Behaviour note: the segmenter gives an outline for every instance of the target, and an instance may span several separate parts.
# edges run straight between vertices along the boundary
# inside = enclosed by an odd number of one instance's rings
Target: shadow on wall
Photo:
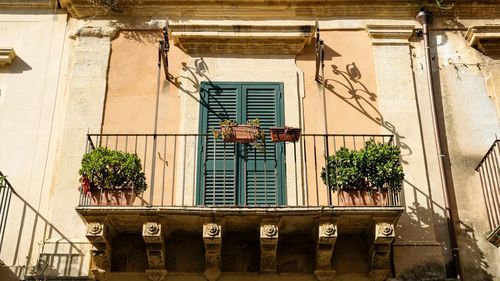
[[[58,230],[31,205],[18,194],[7,180],[3,179],[0,183],[0,255],[2,262],[0,269],[0,280],[9,280],[14,275],[22,279],[26,276],[81,276],[84,270],[84,261],[85,253]],[[46,243],[51,237],[59,237],[52,242]],[[34,255],[40,253],[38,257]],[[39,251],[38,246],[41,246]]]
[[[21,57],[17,56],[16,56],[12,62],[12,64],[0,68],[0,73],[12,73],[19,74],[25,72],[23,71],[28,71],[32,70],[32,67],[25,62]]]
[[[383,117],[379,110],[370,103],[377,100],[377,95],[373,92],[369,90],[361,80],[363,75],[354,62],[343,67],[345,70],[340,69],[338,65],[332,64],[330,65],[332,73],[335,75],[336,79],[325,79],[325,89],[336,96],[372,121],[381,126],[395,136],[396,144],[401,148],[403,156],[412,154],[412,150],[407,144],[402,141],[405,137],[398,133],[396,127],[391,123],[383,118]],[[403,159],[401,162],[407,164]]]
[[[415,198],[423,198],[424,202],[420,202],[416,199],[412,206],[408,206],[407,223],[414,232],[420,234],[423,240],[428,240],[433,238],[429,226],[433,224],[437,226],[434,230],[446,232],[448,223],[447,219],[442,215],[445,211],[444,207],[431,200],[425,193],[410,183],[406,181],[405,184],[411,186],[414,194]],[[461,257],[469,266],[463,269],[464,273],[463,280],[474,281],[491,281],[495,280],[492,275],[487,272],[489,265],[483,253],[478,246],[473,227],[460,222],[461,236]],[[446,268],[438,263],[430,261],[425,261],[406,270],[398,276],[398,279],[403,280],[446,280]],[[443,243],[443,248],[448,251],[451,251],[449,243]],[[454,265],[447,264],[448,269]],[[398,225],[399,229],[403,226]]]
[[[403,141],[405,137],[397,132],[397,128],[391,123],[383,118],[380,112],[369,102],[377,100],[377,96],[365,86],[361,80],[362,74],[353,62],[341,69],[335,64],[330,65],[336,78],[332,79],[326,79],[326,89],[372,121],[378,124],[393,134],[397,143],[401,148],[403,156],[412,155],[412,149]],[[426,193],[406,180],[404,184],[413,188],[414,198],[420,198],[424,197],[426,202],[422,204],[416,199],[412,206],[406,206],[409,214],[402,214],[408,217],[409,225],[405,226],[415,233],[420,233],[422,240],[434,240],[433,234],[429,228],[424,226],[434,226],[434,231],[438,237],[448,237],[448,219],[443,216],[447,210],[438,204]],[[489,266],[483,253],[478,246],[474,228],[459,220],[456,227],[459,231],[460,255],[467,267],[463,269],[466,280],[494,280],[492,275],[487,272]],[[407,278],[402,280],[421,280],[419,279],[410,279],[424,266],[418,266],[409,270]],[[438,112],[443,113],[440,94],[436,99],[438,103]],[[451,256],[451,250],[449,242],[442,242],[445,249]],[[424,155],[424,165],[426,169],[426,175],[428,180],[427,160],[425,156],[425,147],[423,147]],[[454,265],[447,263],[447,273],[453,272]],[[421,124],[419,107],[417,102],[418,122]],[[445,165],[449,171],[450,164],[448,159]],[[443,149],[446,153],[448,149],[445,142]],[[437,118],[444,123],[442,115]],[[439,81],[437,81],[437,88],[439,88]],[[404,160],[402,163],[408,164]],[[428,186],[431,182],[427,181]],[[440,125],[442,129],[444,124]],[[403,198],[402,202],[406,202]]]

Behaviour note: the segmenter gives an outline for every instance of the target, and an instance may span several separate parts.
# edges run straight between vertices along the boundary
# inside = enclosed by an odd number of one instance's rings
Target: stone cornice
[[[175,44],[189,54],[254,54],[295,55],[301,51],[305,45],[311,42],[315,32],[315,27],[313,22],[302,25],[264,25],[250,24],[242,25],[229,23],[229,24],[172,23],[169,25]]]
[[[218,1],[185,0],[181,1],[173,0],[113,0],[106,1],[90,0],[60,0],[61,4],[74,18],[108,15],[139,16],[163,16],[172,19],[190,18],[203,19],[294,19],[350,18],[414,19],[420,7],[420,1],[408,0],[323,0],[316,1],[310,0],[250,0]],[[454,7],[449,10],[439,10],[435,4],[431,4],[427,7],[438,16],[458,17],[463,18],[500,18],[500,5],[494,3],[490,0],[454,0]],[[95,4],[108,1],[110,5]]]
[[[0,2],[0,9],[51,9],[55,8],[57,4],[57,0],[3,0],[1,1]]]
[[[372,45],[408,45],[409,43],[408,39],[410,38],[415,28],[415,25],[376,25],[368,24],[365,28],[368,34],[372,39]]]
[[[16,54],[13,48],[4,48],[0,47],[0,67],[11,64],[13,60],[16,56]]]
[[[487,25],[485,26],[473,26],[469,28],[466,34],[466,39],[471,47],[475,48],[484,54],[493,58],[500,58],[500,25],[493,25],[489,26]]]

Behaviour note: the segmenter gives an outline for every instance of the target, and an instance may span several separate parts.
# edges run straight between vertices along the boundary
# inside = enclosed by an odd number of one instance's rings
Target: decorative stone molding
[[[380,281],[385,280],[390,277],[391,273],[391,245],[394,240],[395,236],[395,229],[393,224],[391,223],[380,221],[376,221],[374,225],[374,236],[373,243],[370,249],[371,265],[371,270],[370,274],[373,281]]]
[[[91,254],[94,265],[96,272],[106,272],[110,271],[111,267],[111,252],[109,246],[102,247],[98,247],[94,246],[95,247],[91,250]]]
[[[167,271],[168,270],[146,270],[146,274],[147,278],[151,281],[162,281],[166,277]]]
[[[378,244],[388,244],[392,243],[395,237],[394,225],[389,223],[383,222],[381,223],[377,223],[375,227],[376,228],[375,235],[375,243]]]
[[[148,262],[149,269],[154,270],[164,270],[166,265],[166,256],[164,244],[162,225],[156,222],[147,222],[143,224],[142,233],[143,238],[146,244],[146,251]]]
[[[33,9],[52,9],[56,7],[57,5],[57,0],[4,0],[0,1],[0,9],[28,9],[26,8]]]
[[[260,266],[261,272],[276,272],[277,264],[277,249],[279,233],[279,228],[277,224],[271,223],[262,223],[260,227],[260,249],[261,253],[260,258]]]
[[[318,229],[318,240],[316,250],[316,268],[314,273],[318,281],[329,281],[334,279],[335,275],[335,271],[331,267],[331,258],[332,260],[334,246],[337,238],[337,225],[333,223],[329,222],[320,222]]]
[[[70,39],[75,39],[79,37],[95,37],[99,38],[108,37],[111,39],[114,38],[117,33],[119,29],[117,27],[107,26],[98,26],[86,25],[79,28],[75,31],[70,34]]]
[[[486,55],[496,59],[500,58],[500,25],[491,25],[487,26],[471,26],[468,30],[465,37],[468,42],[469,46],[473,47],[482,53]]]
[[[261,25],[246,23],[243,26],[237,23],[229,24],[224,24],[220,22],[207,22],[197,22],[179,23],[170,23],[171,33],[175,43],[179,47],[189,54],[253,54],[251,55],[266,54],[295,55],[299,53],[305,45],[310,43],[315,33],[315,26],[313,22],[306,22],[302,25],[293,24],[287,25]]]
[[[204,235],[203,238],[206,239],[204,238],[210,239],[221,238],[221,226],[215,223],[208,223],[203,225],[203,231]]]
[[[279,1],[239,0],[228,2],[220,2],[214,1],[202,2],[193,0],[175,1],[155,1],[151,0],[123,1],[109,1],[108,6],[100,4],[94,4],[98,1],[80,0],[60,0],[61,5],[75,18],[109,15],[134,16],[143,16],[147,17],[156,16],[175,18],[189,17],[218,20],[237,19],[269,19],[326,18],[330,17],[343,18],[386,18],[390,19],[399,18],[414,18],[419,6],[414,0],[400,1],[386,1],[382,2],[369,0],[353,0],[349,1],[339,0],[301,1],[297,0]],[[475,17],[480,18],[500,18],[500,13],[495,1],[489,0],[455,0],[453,10],[441,10],[431,1],[427,5],[431,10],[438,11],[440,16],[445,17],[451,16],[465,18]]]
[[[212,281],[219,280],[221,273],[221,252],[222,238],[221,225],[214,223],[205,223],[203,226],[203,239],[205,247],[205,269],[204,274],[207,280]]]
[[[89,241],[92,244],[91,255],[94,267],[92,269],[94,273],[96,280],[103,280],[104,273],[110,270],[111,266],[111,250],[110,241],[112,240],[109,228],[106,224],[99,222],[89,222],[86,226],[86,236]]]
[[[161,226],[162,225],[155,222],[148,222],[144,224],[143,223],[143,227],[142,234],[143,238],[146,243],[163,243],[163,239]]]
[[[8,65],[10,65],[16,56],[16,54],[13,48],[0,48],[0,67]]]
[[[365,29],[372,40],[372,45],[410,45],[409,39],[413,33],[415,26],[413,25],[377,25],[367,24]]]
[[[91,244],[97,244],[101,243],[108,244],[109,240],[107,227],[105,224],[98,222],[91,222],[87,224],[86,229],[86,236],[87,238]]]

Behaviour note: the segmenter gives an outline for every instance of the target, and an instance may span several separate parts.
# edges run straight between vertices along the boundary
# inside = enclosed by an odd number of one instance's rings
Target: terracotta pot
[[[339,205],[342,206],[384,206],[388,204],[388,190],[371,190],[373,191],[350,189],[342,189],[338,191],[339,193]]]
[[[226,125],[222,126],[221,125],[221,129],[223,141],[227,142],[248,143],[255,142],[256,137],[259,133],[260,127],[252,125],[232,125],[224,126]]]
[[[123,189],[103,189],[91,190],[91,205],[116,206],[126,206],[133,205],[136,197],[136,193],[133,189],[129,188]]]
[[[270,128],[271,141],[276,142],[297,142],[299,139],[301,135],[301,129],[299,128]]]

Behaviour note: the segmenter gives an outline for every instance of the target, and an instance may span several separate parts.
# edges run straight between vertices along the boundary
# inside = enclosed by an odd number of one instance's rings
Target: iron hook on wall
[[[170,78],[168,71],[168,66],[169,68],[168,61],[168,52],[170,48],[168,34],[168,20],[167,20],[162,32],[163,34],[163,38],[164,39],[159,42],[159,52],[158,67],[161,67],[161,63],[163,62],[165,77],[168,81]]]
[[[320,69],[321,67],[321,71],[324,67],[324,43],[322,39],[320,39],[320,31],[319,26],[317,21],[316,24],[316,37],[315,46],[316,62],[316,66],[315,79],[318,83],[322,83],[323,78],[323,74],[320,75]]]

